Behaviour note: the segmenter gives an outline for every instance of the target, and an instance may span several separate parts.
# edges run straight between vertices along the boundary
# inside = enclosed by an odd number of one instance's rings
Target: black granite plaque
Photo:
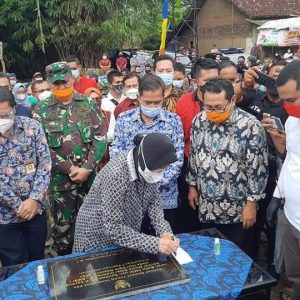
[[[185,274],[176,260],[172,257],[164,257],[163,261],[156,255],[147,254],[127,249],[119,249],[91,255],[87,255],[70,259],[63,259],[48,263],[49,277],[49,282],[51,294],[51,299],[60,300],[67,300],[72,299],[76,300],[83,299],[115,299],[123,296],[127,296],[169,286],[188,282],[189,278]]]

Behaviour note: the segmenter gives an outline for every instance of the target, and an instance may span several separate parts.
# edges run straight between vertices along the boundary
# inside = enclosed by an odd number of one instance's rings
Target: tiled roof
[[[259,18],[281,18],[292,16],[300,16],[300,0],[284,0],[286,1],[280,0],[227,0],[233,3],[238,9],[244,13],[250,18],[256,19]]]

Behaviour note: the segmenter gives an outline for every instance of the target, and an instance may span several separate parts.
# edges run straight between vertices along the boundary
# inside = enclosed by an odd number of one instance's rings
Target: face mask
[[[287,102],[285,102],[284,105],[285,110],[287,111],[288,115],[293,117],[300,118],[300,106],[298,106],[291,104]]]
[[[141,105],[141,110],[144,115],[148,117],[153,119],[154,118],[158,115],[159,115],[161,111],[161,107],[154,108],[145,106],[143,105]]]
[[[129,90],[125,92],[126,97],[127,97],[132,100],[136,100],[138,97],[138,89],[136,88],[133,88],[129,89]]]
[[[142,141],[139,150],[139,151],[142,155],[143,161],[145,168],[144,172],[139,165],[138,167],[138,171],[139,173],[144,179],[147,183],[152,184],[160,182],[163,178],[164,172],[164,170],[159,172],[153,172],[149,170],[145,162],[145,160],[142,148],[143,144],[143,142]]]
[[[35,107],[38,103],[37,99],[33,96],[31,95],[30,94],[27,98],[27,102],[30,103],[31,107]]]
[[[232,113],[230,109],[228,111],[222,112],[206,112],[207,119],[212,122],[218,124],[222,124],[227,120],[228,120]]]
[[[113,88],[116,93],[121,94],[123,90],[123,85],[121,84],[117,85],[113,85]]]
[[[71,70],[72,74],[72,75],[74,78],[78,78],[80,75],[80,71],[78,70]]]
[[[289,48],[287,52],[290,53],[291,53],[291,50]]]
[[[14,122],[14,120],[12,119],[0,119],[0,132],[1,134],[5,134],[12,126]]]
[[[17,81],[15,80],[10,80],[10,83],[13,87],[15,85]]]
[[[17,99],[21,101],[24,101],[26,98],[27,97],[26,94],[21,94],[17,96]]]
[[[107,60],[107,56],[103,56],[104,61],[106,58]]]
[[[70,88],[66,88],[61,90],[53,90],[52,93],[57,99],[63,102],[69,101],[74,91],[73,87],[68,87]]]
[[[44,92],[40,93],[38,97],[40,101],[44,101],[45,100],[51,96],[51,92],[49,91],[42,91]]]
[[[146,75],[151,74],[151,70],[145,70],[145,73],[148,74]]]
[[[169,86],[173,83],[174,75],[171,73],[160,73],[162,74],[157,74],[158,78],[159,76],[163,81],[165,86]]]
[[[184,84],[184,81],[182,80],[174,80],[173,82],[173,86],[176,88],[182,88]]]

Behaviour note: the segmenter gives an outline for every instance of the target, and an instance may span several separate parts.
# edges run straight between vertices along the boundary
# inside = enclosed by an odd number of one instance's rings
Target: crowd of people
[[[198,58],[193,65],[191,74],[187,74],[184,66],[166,55],[159,56],[154,62],[144,61],[143,65],[138,65],[136,56],[131,59],[131,72],[127,69],[129,61],[120,53],[114,70],[106,54],[100,61],[101,75],[85,74],[78,58],[71,54],[65,61],[52,63],[42,72],[35,72],[30,83],[21,83],[11,74],[0,73],[0,260],[3,267],[44,258],[46,245],[52,255],[62,255],[114,246],[121,246],[151,253],[171,254],[177,250],[180,242],[173,234],[215,227],[254,259],[258,257],[261,232],[265,232],[268,242],[268,270],[276,277],[284,268],[293,285],[294,293],[291,299],[300,299],[300,207],[299,203],[300,185],[300,60],[289,61],[274,59],[260,66],[251,57],[247,64],[245,58],[240,56],[237,65],[227,59]],[[259,83],[262,74],[267,75],[270,83],[265,86]],[[215,44],[212,52],[218,52]],[[107,91],[102,87],[105,80]]]

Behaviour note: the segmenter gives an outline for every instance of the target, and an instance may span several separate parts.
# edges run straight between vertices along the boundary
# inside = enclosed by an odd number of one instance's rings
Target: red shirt
[[[182,96],[178,101],[176,105],[176,113],[181,119],[183,125],[185,146],[184,153],[186,157],[189,157],[190,151],[190,135],[192,126],[192,122],[194,118],[201,110],[199,102],[195,98],[195,92],[193,92]]]
[[[127,59],[124,57],[120,57],[116,60],[116,64],[119,70],[122,70],[127,67]]]
[[[126,99],[117,105],[114,111],[114,114],[116,121],[118,117],[122,112],[125,112],[135,108],[137,106],[134,101],[128,98],[126,98]]]
[[[102,67],[100,66],[106,67],[110,67],[111,65],[111,63],[109,59],[103,59],[99,61],[99,66]]]
[[[83,95],[85,94],[85,92],[88,88],[92,88],[92,87],[97,89],[100,91],[101,91],[95,80],[93,78],[89,78],[82,75],[81,74],[79,82],[75,82],[74,85],[74,89],[79,93]]]

